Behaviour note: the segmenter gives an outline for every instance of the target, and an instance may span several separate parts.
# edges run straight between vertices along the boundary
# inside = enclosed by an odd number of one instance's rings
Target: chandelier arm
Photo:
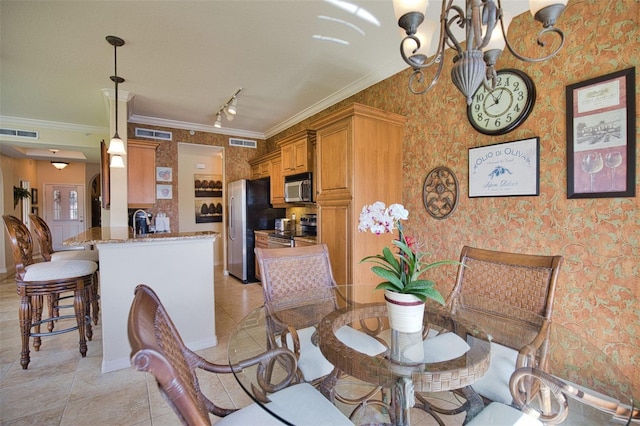
[[[446,13],[447,17],[451,10],[455,10],[456,14],[450,18],[444,17],[442,21],[446,32],[446,37],[444,37],[446,44],[450,47],[455,49],[456,51],[461,52],[462,48],[460,43],[454,35],[450,27],[453,23],[464,29],[465,28],[463,12],[458,6],[454,5],[447,8]]]
[[[476,39],[478,40],[482,40],[476,49],[481,49],[487,46],[491,39],[493,32],[496,28],[497,21],[502,19],[502,9],[498,8],[493,0],[487,0],[484,5],[482,12],[479,18],[479,22],[474,21],[473,27],[477,30]],[[485,15],[486,17],[486,30],[483,38],[482,36],[481,29],[482,20]]]
[[[543,47],[547,44],[542,40],[542,36],[548,33],[555,33],[560,38],[560,42],[558,46],[554,51],[547,55],[543,57],[537,58],[531,58],[523,55],[517,52],[513,47],[509,41],[507,37],[503,26],[503,34],[505,35],[504,39],[507,47],[512,54],[517,58],[523,61],[532,63],[541,62],[545,61],[555,56],[562,48],[564,44],[565,38],[564,33],[560,29],[553,27],[544,28],[538,33],[537,42],[539,46]]]
[[[414,83],[417,77],[417,84],[423,84],[424,80],[424,72],[420,69],[414,69],[414,71],[410,77],[408,85],[409,89],[412,94],[420,95],[425,93],[431,90],[436,84],[440,76],[443,66],[444,61],[439,60],[437,69],[435,74],[430,84],[426,88],[419,90],[414,89]],[[440,55],[438,54],[435,56],[440,57]]]

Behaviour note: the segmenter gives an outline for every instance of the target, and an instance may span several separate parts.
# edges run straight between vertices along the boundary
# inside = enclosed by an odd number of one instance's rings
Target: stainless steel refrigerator
[[[286,217],[286,208],[272,208],[270,201],[270,182],[268,178],[253,180],[240,180],[229,183],[227,193],[228,222],[227,237],[227,248],[228,272],[245,283],[258,281],[255,277],[255,257],[254,253],[255,241],[254,230],[274,229],[275,218]]]

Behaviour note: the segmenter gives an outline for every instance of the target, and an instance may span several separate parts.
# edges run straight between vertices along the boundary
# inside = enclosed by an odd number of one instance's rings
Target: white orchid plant
[[[376,290],[383,289],[406,294],[411,294],[423,301],[430,299],[444,305],[444,298],[435,287],[435,281],[419,278],[427,270],[446,264],[459,264],[459,262],[446,260],[423,264],[422,260],[425,254],[420,252],[414,239],[405,235],[401,221],[408,219],[409,211],[400,204],[391,204],[387,209],[383,202],[378,201],[373,204],[364,206],[360,215],[358,230],[362,232],[370,231],[375,234],[394,233],[398,228],[399,238],[393,241],[393,245],[398,248],[398,256],[394,255],[388,247],[384,248],[382,254],[364,257],[361,262],[371,262],[377,264],[370,270],[386,281],[376,285]]]

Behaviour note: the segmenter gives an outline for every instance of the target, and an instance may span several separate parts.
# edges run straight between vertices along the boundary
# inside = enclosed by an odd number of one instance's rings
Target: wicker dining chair
[[[68,260],[56,262],[47,262],[33,263],[33,240],[28,228],[22,221],[11,215],[4,215],[3,220],[11,243],[15,267],[15,277],[17,292],[20,297],[19,320],[21,336],[21,357],[20,362],[23,369],[27,369],[30,362],[29,344],[32,336],[34,349],[39,352],[41,344],[41,337],[79,330],[79,350],[82,356],[87,356],[87,341],[92,339],[92,330],[90,318],[86,315],[87,311],[86,305],[89,299],[94,276],[97,266],[95,262],[84,260]],[[42,319],[43,299],[56,300],[69,294],[73,294],[74,315],[60,315],[58,310],[50,309],[49,318]],[[54,324],[59,320],[75,318],[75,325],[62,330],[54,330]],[[43,324],[48,324],[48,332],[40,332]]]
[[[492,336],[492,352],[490,369],[483,378],[473,384],[474,390],[487,399],[509,405],[514,401],[508,386],[511,375],[518,367],[529,366],[545,369],[547,359],[545,341],[552,314],[555,289],[562,260],[561,256],[532,255],[488,250],[466,246],[461,250],[460,261],[455,287],[445,303],[452,312],[466,318]]]
[[[95,262],[99,266],[99,258],[97,250],[78,250],[54,251],[53,246],[53,241],[51,231],[47,223],[40,217],[34,214],[30,214],[29,217],[40,246],[40,252],[45,261],[80,260],[87,260]],[[97,270],[94,277],[94,283],[91,289],[91,293],[90,308],[93,321],[97,325],[99,318],[99,276]]]
[[[151,373],[155,378],[161,393],[184,425],[212,425],[209,413],[222,418],[215,425],[280,425],[284,424],[255,403],[240,409],[230,409],[219,407],[202,393],[196,372],[199,368],[212,374],[237,373],[253,365],[259,365],[258,371],[263,372],[276,357],[286,358],[293,368],[279,383],[273,384],[268,381],[258,381],[262,387],[260,396],[268,395],[269,403],[287,410],[287,419],[296,418],[296,424],[315,425],[326,424],[347,425],[352,424],[341,412],[308,383],[290,385],[295,377],[296,356],[285,348],[273,349],[236,364],[213,364],[188,349],[183,342],[175,326],[155,292],[150,287],[141,284],[136,287],[128,321],[128,336],[132,351],[131,356],[132,364],[137,370]]]
[[[313,342],[317,330],[316,326],[323,317],[337,309],[340,297],[342,303],[348,303],[340,294],[333,276],[328,251],[326,244],[288,248],[266,249],[259,248],[255,249],[261,272],[261,279],[266,308],[269,314],[267,324],[269,329],[268,342],[271,348],[283,346],[291,347],[298,357],[298,364],[300,380],[319,386],[322,392],[331,399],[335,398],[347,404],[358,404],[367,399],[377,392],[375,389],[366,395],[356,399],[340,396],[335,392],[334,385],[342,375],[322,354],[318,345]],[[383,353],[387,348],[373,336],[347,325],[342,327],[336,332],[336,336],[344,343],[361,352],[373,356]]]

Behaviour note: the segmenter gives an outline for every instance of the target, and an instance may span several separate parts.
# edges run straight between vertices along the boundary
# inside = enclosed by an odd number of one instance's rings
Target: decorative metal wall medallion
[[[424,183],[423,192],[423,203],[428,213],[433,217],[437,219],[443,219],[451,215],[456,208],[458,203],[458,182],[456,176],[449,168],[441,166],[433,169],[427,176]]]

